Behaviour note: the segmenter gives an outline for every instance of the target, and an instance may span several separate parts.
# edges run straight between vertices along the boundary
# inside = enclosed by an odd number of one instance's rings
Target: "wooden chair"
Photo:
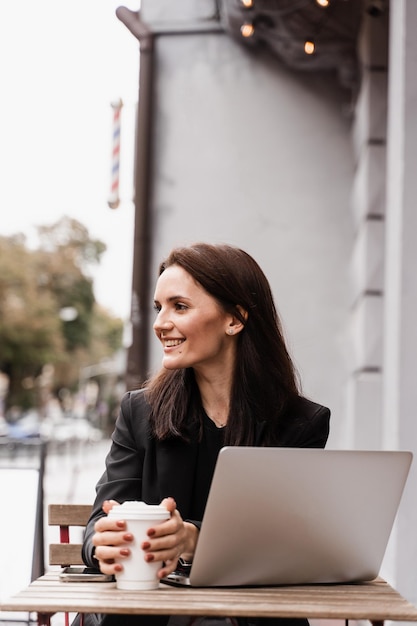
[[[70,532],[70,527],[85,527],[91,513],[91,505],[67,504],[50,504],[48,507],[48,524],[51,526],[59,526],[60,542],[49,544],[49,565],[58,565],[63,568],[73,565],[83,565],[81,553],[82,543],[71,543]],[[69,614],[65,612],[65,626],[69,626]],[[81,616],[81,626],[83,625],[83,616]]]
[[[49,546],[49,565],[59,565],[62,567],[67,567],[71,565],[83,565],[81,554],[82,543],[71,543],[70,538],[70,527],[85,527],[91,513],[91,505],[67,504],[50,504],[48,507],[48,524],[51,526],[59,526],[60,536],[60,543],[51,543]]]

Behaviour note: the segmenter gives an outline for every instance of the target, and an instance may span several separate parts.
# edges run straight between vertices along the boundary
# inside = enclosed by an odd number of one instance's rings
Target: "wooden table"
[[[157,590],[147,591],[123,591],[116,589],[115,583],[69,583],[59,581],[57,573],[50,573],[36,580],[25,589],[0,605],[1,611],[37,612],[39,625],[48,625],[53,614],[59,612],[135,614],[164,614],[222,616],[299,617],[314,619],[366,619],[378,625],[387,619],[397,621],[417,621],[417,608],[380,578],[372,582],[353,584],[311,585],[251,588],[179,588],[161,584]]]

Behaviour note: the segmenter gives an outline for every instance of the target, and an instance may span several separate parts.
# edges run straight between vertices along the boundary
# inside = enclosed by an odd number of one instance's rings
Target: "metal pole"
[[[139,90],[137,118],[134,180],[135,184],[135,194],[134,198],[135,214],[131,310],[132,340],[128,352],[126,378],[127,390],[136,388],[148,377],[149,361],[149,315],[150,289],[149,265],[151,257],[150,173],[151,169],[152,86],[153,64],[153,35],[149,28],[141,21],[139,12],[134,12],[124,7],[119,7],[116,11],[117,16],[140,42]]]

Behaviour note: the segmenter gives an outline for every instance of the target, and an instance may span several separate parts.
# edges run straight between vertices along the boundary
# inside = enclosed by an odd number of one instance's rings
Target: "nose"
[[[173,328],[173,323],[169,319],[169,318],[162,308],[158,313],[153,325],[153,328],[156,333],[161,333],[161,332],[169,330]]]

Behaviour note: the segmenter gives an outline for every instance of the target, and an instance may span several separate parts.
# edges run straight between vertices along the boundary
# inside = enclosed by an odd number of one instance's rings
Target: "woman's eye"
[[[184,304],[180,303],[176,303],[175,306],[176,310],[186,310],[187,308],[188,307]]]
[[[157,313],[159,313],[161,309],[161,306],[157,304],[154,303],[153,308]]]

